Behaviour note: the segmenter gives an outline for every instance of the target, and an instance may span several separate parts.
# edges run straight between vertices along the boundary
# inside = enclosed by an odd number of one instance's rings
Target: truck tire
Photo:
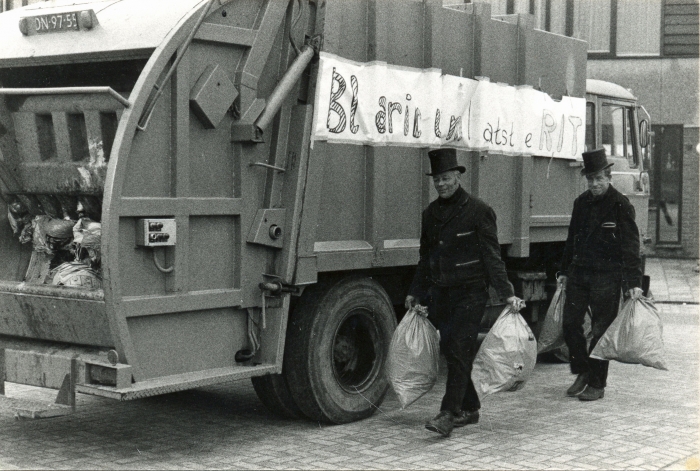
[[[271,412],[285,418],[292,419],[300,419],[305,417],[292,398],[291,394],[283,374],[274,374],[251,378],[254,389],[258,397],[265,407]]]
[[[306,290],[291,317],[287,332],[287,348],[285,353],[286,377],[294,401],[308,418],[315,421],[340,424],[363,419],[373,414],[386,395],[389,385],[383,371],[391,339],[396,326],[396,319],[390,299],[380,284],[368,277],[351,276],[329,285],[318,285]]]

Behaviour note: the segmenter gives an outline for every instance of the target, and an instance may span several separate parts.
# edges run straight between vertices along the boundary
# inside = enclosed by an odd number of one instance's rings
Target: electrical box
[[[136,246],[143,246],[152,247],[163,246],[174,246],[176,243],[176,224],[174,219],[162,219],[148,218],[137,220],[136,233]]]

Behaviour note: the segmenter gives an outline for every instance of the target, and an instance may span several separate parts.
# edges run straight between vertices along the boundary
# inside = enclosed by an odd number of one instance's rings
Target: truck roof
[[[205,0],[169,0],[165,2],[157,0],[110,0],[106,1],[72,0],[56,0],[34,4],[0,14],[0,66],[46,65],[51,64],[106,59],[112,60],[148,57],[185,15],[202,4]],[[98,25],[89,30],[65,31],[26,35],[21,32],[19,24],[22,17],[83,11],[92,9],[97,17]]]
[[[586,79],[586,92],[597,95],[628,100],[636,100],[636,97],[627,89],[617,84],[610,82],[594,79]]]

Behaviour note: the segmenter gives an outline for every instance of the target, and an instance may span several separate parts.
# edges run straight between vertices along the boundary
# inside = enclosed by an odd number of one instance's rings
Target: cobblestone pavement
[[[266,411],[257,399],[249,380],[123,403],[79,394],[76,414],[43,420],[15,420],[11,410],[0,407],[0,469],[450,469],[698,469],[699,432],[698,411],[699,385],[698,305],[658,303],[664,323],[664,337],[669,371],[611,362],[606,398],[589,404],[563,395],[573,379],[564,363],[538,363],[532,376],[521,391],[491,395],[483,401],[481,423],[456,430],[447,440],[425,430],[422,424],[436,413],[444,386],[444,371],[436,388],[402,412],[392,392],[371,419],[339,426],[281,419]],[[52,400],[56,392],[7,383],[7,396]],[[652,281],[652,290],[661,294],[661,288]]]
[[[647,258],[646,262],[645,273],[651,277],[651,290],[656,302],[692,303],[698,303],[700,300],[699,277],[697,270],[699,265],[697,260],[681,259],[673,259]]]

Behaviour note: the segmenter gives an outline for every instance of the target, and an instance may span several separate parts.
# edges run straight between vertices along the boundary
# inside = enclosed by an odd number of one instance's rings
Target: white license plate
[[[38,33],[45,33],[65,31],[75,31],[79,30],[78,17],[80,12],[67,12],[67,13],[43,15],[30,18],[28,19],[34,22],[35,31]]]

